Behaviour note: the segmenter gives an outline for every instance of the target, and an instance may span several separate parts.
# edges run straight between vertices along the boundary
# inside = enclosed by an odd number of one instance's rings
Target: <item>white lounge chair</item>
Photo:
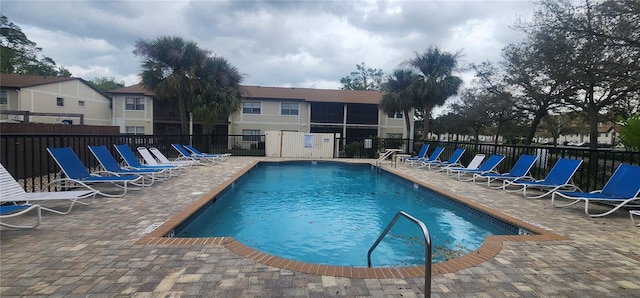
[[[28,204],[31,202],[37,202],[41,205],[40,209],[59,214],[68,214],[76,203],[84,205],[89,205],[89,203],[81,201],[83,199],[94,198],[97,193],[97,191],[89,189],[85,190],[62,191],[46,192],[26,192],[6,169],[0,163],[0,203]],[[70,206],[66,211],[62,211],[42,206],[45,202],[52,202],[54,201],[70,201]],[[56,184],[59,180],[54,180],[42,188],[46,189],[51,185]]]
[[[482,162],[484,160],[485,156],[484,154],[476,154],[466,167],[462,167],[462,165],[452,165],[444,166],[436,170],[438,171],[442,171],[446,172],[447,176],[448,176],[453,173],[458,169],[462,168],[471,170],[472,169],[478,169],[478,168]]]
[[[169,163],[163,164],[159,163],[149,150],[145,147],[137,147],[138,152],[143,158],[147,165],[152,166],[172,166],[171,171],[172,175],[179,175],[182,171],[184,169],[192,166],[191,163],[186,163],[182,164],[178,163]]]
[[[167,164],[170,165],[186,165],[190,166],[197,165],[206,165],[206,164],[194,159],[187,158],[183,158],[174,160],[169,160],[159,149],[152,147],[148,150],[157,158],[161,165]]]
[[[41,221],[41,209],[39,205],[22,204],[24,205],[0,205],[0,226],[3,226],[11,228],[23,229],[27,229],[34,228],[40,225]],[[33,210],[37,211],[36,212],[36,217],[37,215],[36,223],[32,225],[22,225],[10,224],[6,222],[3,222],[3,220],[19,216],[27,213]]]
[[[458,168],[449,168],[448,171],[455,173],[458,180],[463,181],[472,181],[474,174],[493,173],[495,168],[504,160],[505,156],[503,155],[492,155],[476,169]],[[469,178],[465,178],[465,176],[470,176]]]

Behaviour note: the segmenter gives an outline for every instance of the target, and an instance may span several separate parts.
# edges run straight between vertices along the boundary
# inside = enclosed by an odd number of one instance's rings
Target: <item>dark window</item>
[[[311,122],[316,123],[343,123],[343,119],[344,105],[341,103],[325,103],[315,102],[311,104]]]
[[[4,104],[4,105],[8,104],[8,92],[6,90],[2,90],[1,92],[0,90],[0,104]]]
[[[59,106],[64,106],[64,98],[59,98],[59,96],[56,100],[56,105]]]
[[[378,125],[378,109],[377,105],[373,104],[347,104],[347,124],[357,124]]]

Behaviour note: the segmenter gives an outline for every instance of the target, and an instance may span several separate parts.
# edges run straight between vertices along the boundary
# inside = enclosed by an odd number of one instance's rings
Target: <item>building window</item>
[[[261,103],[259,102],[244,102],[243,105],[243,114],[261,114]]]
[[[138,98],[128,97],[126,98],[125,99],[125,110],[144,110],[144,99],[142,98]]]
[[[61,107],[64,106],[64,98],[62,98],[58,97],[56,100],[56,105]]]
[[[299,113],[299,103],[281,103],[281,115],[298,115]]]
[[[243,129],[242,132],[243,137],[243,141],[247,141],[256,142],[260,141],[260,130]]]
[[[8,105],[8,92],[6,90],[2,90],[1,92],[0,90],[0,104],[6,105],[7,103]]]
[[[125,133],[128,134],[144,134],[144,127],[142,126],[126,126],[125,129]]]
[[[81,107],[85,107],[85,101],[83,100],[79,100],[78,102],[78,106]]]
[[[399,113],[392,114],[388,114],[388,118],[395,119],[402,119],[403,117],[403,116],[402,112],[397,112]]]

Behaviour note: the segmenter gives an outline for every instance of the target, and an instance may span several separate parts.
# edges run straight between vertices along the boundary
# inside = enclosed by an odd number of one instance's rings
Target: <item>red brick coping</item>
[[[223,246],[238,255],[266,265],[305,273],[350,278],[402,278],[421,277],[425,276],[424,266],[381,268],[370,268],[335,266],[306,263],[282,258],[264,253],[247,246],[230,237],[194,238],[170,238],[165,236],[188,218],[195,212],[208,203],[240,177],[256,165],[260,161],[255,161],[209,192],[192,204],[154,230],[147,234],[136,242],[137,245],[218,245]],[[477,265],[491,259],[499,253],[504,241],[554,241],[565,240],[569,238],[554,233],[489,208],[483,205],[447,191],[435,187],[402,174],[393,172],[403,178],[423,186],[452,199],[457,200],[485,213],[521,228],[530,231],[534,235],[497,235],[487,236],[481,246],[476,250],[461,257],[447,261],[432,264],[432,275],[454,272]]]

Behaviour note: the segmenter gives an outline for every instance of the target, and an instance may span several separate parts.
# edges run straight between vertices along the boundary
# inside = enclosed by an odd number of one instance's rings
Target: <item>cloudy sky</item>
[[[114,77],[128,86],[139,82],[140,58],[133,54],[135,42],[140,39],[151,40],[164,35],[177,36],[197,42],[200,47],[226,59],[244,74],[244,85],[339,89],[339,80],[356,70],[356,64],[364,62],[367,67],[381,69],[388,75],[402,63],[433,44],[448,52],[462,51],[461,65],[499,60],[501,49],[508,44],[522,40],[522,34],[510,28],[519,19],[529,20],[536,6],[532,2],[523,0],[497,1],[448,0],[432,1],[250,1],[174,0],[170,1],[24,0],[2,0],[1,12],[21,28],[27,37],[43,49],[43,54],[70,70],[73,76],[89,80],[99,77]],[[470,80],[469,73],[460,73],[466,82]]]

